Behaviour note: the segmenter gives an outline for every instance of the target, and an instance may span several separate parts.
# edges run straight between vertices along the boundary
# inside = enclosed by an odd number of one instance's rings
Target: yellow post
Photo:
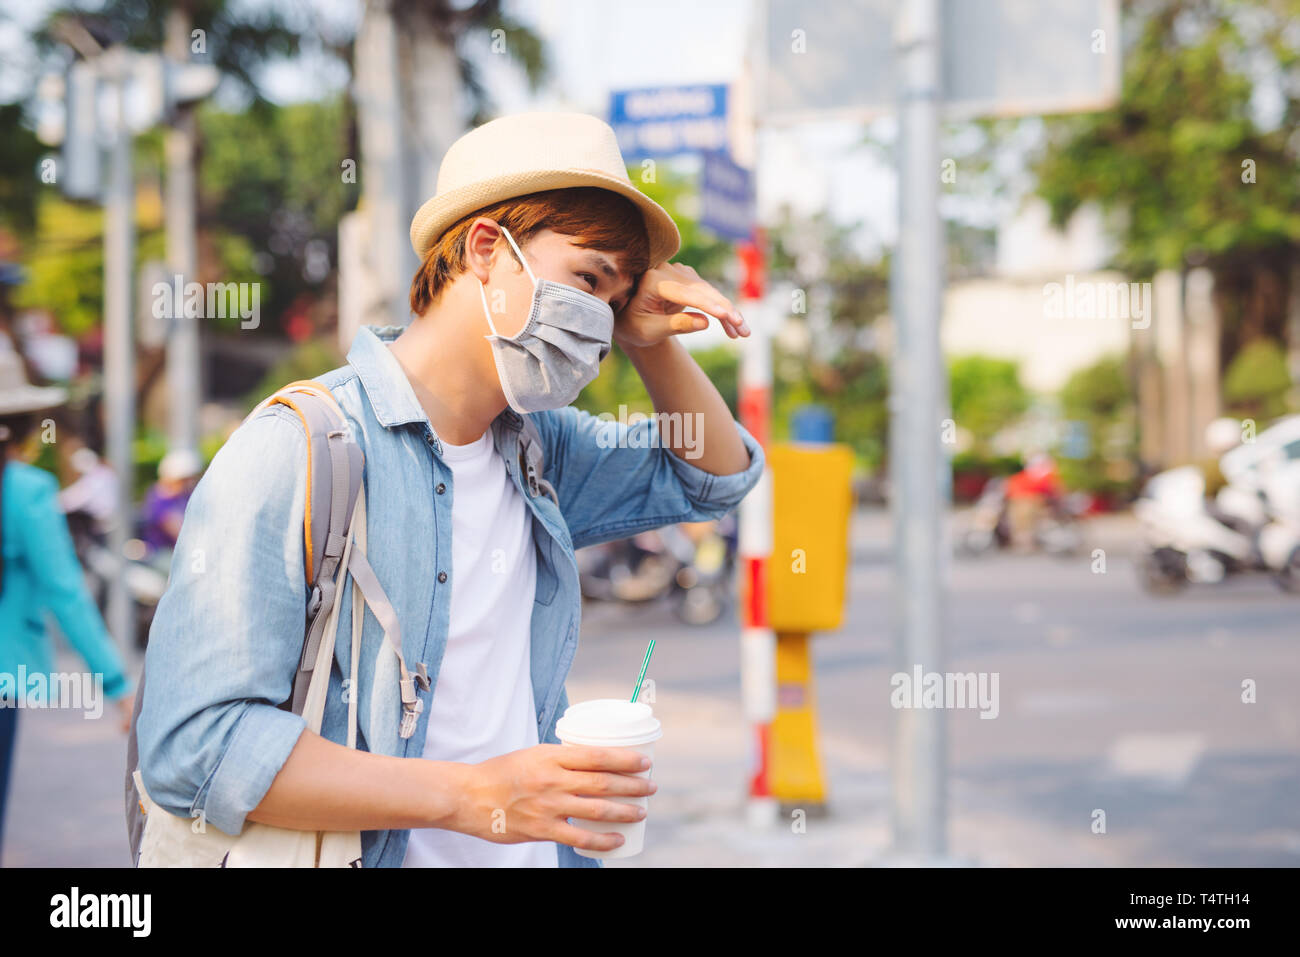
[[[808,632],[779,632],[777,636],[776,672],[777,690],[777,706],[771,729],[770,767],[772,792],[787,813],[791,808],[802,808],[808,815],[823,812],[826,795],[819,756],[816,717],[816,698]]]
[[[773,443],[768,452],[773,478],[773,550],[769,566],[768,605],[769,623],[777,635],[776,669],[777,699],[769,748],[771,792],[787,814],[799,808],[812,817],[826,811],[826,792],[818,746],[815,691],[809,639],[813,632],[839,629],[843,619],[849,551],[848,532],[852,503],[851,482],[852,452],[843,445],[806,446]]]

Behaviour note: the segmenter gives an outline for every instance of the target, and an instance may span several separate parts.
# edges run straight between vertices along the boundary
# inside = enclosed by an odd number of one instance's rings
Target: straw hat
[[[67,392],[59,387],[37,387],[29,384],[21,359],[13,350],[0,344],[0,416],[49,409],[63,404],[67,398]]]
[[[541,190],[580,187],[600,187],[617,193],[634,202],[644,215],[653,266],[670,259],[680,248],[680,234],[668,212],[632,185],[612,127],[588,114],[534,112],[502,117],[466,133],[450,146],[439,168],[436,194],[422,205],[412,221],[409,239],[421,260],[432,243],[463,217],[488,205]]]

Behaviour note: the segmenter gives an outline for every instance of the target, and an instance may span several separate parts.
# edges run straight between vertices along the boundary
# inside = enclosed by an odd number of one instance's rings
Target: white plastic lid
[[[586,746],[633,746],[658,740],[662,735],[660,721],[653,716],[650,705],[640,702],[634,703],[620,699],[596,699],[569,706],[556,725],[556,734],[562,741]]]

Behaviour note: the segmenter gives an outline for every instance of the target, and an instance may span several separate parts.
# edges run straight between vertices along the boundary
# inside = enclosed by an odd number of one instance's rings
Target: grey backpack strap
[[[294,680],[291,707],[294,714],[302,714],[323,631],[334,603],[341,570],[339,566],[349,532],[348,527],[363,478],[364,454],[348,432],[346,418],[330,391],[318,382],[304,379],[287,385],[262,402],[250,416],[269,404],[283,404],[297,414],[303,425],[308,447],[304,520],[304,564],[309,594],[306,616],[304,643]]]
[[[545,449],[538,429],[530,414],[520,415],[522,422],[520,438],[520,453],[523,476],[532,496],[541,493],[547,494],[559,506],[558,496],[553,486],[543,477]]]
[[[301,418],[308,444],[307,491],[303,529],[305,574],[311,592],[308,602],[304,646],[293,685],[292,710],[301,716],[324,627],[335,601],[341,561],[349,531],[348,525],[364,476],[364,454],[347,430],[347,423],[339,406],[325,387],[314,381],[299,381],[286,386],[257,405],[247,419],[271,404],[285,404]],[[144,825],[144,812],[134,776],[139,763],[137,729],[145,688],[145,676],[143,668],[135,694],[134,707],[128,739],[125,796],[128,837],[133,864],[138,864]]]
[[[138,743],[136,731],[142,706],[145,683],[144,669],[142,668],[135,694],[127,745],[127,759],[125,783],[125,806],[128,837],[132,866],[137,865],[144,826],[144,814],[141,805],[141,798],[134,779],[134,772],[139,766]]]
[[[304,541],[305,555],[311,555],[310,592],[307,608],[306,635],[293,685],[292,712],[302,714],[311,677],[327,618],[337,598],[336,589],[341,578],[340,562],[348,536],[350,520],[363,477],[363,456],[360,448],[347,433],[345,423],[331,401],[317,393],[303,392],[294,396],[294,403],[305,422],[310,438],[308,516],[305,520],[305,530],[310,526],[310,537]]]

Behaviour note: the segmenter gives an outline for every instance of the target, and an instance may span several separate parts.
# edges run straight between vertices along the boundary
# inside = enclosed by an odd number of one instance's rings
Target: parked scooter
[[[732,599],[736,550],[736,522],[733,514],[717,522],[685,526],[673,525],[625,539],[581,549],[578,554],[581,588],[585,599],[642,603],[664,598],[671,600],[675,614],[687,624],[706,625],[718,619]]]
[[[1224,453],[1218,461],[1225,485],[1207,502],[1205,473],[1198,466],[1182,466],[1152,476],[1134,508],[1144,535],[1139,569],[1142,586],[1153,592],[1177,591],[1189,583],[1215,583],[1246,572],[1265,572],[1287,591],[1300,591],[1300,417],[1291,417]],[[1221,418],[1207,429],[1207,445],[1223,449],[1226,435],[1240,436],[1240,422]]]

